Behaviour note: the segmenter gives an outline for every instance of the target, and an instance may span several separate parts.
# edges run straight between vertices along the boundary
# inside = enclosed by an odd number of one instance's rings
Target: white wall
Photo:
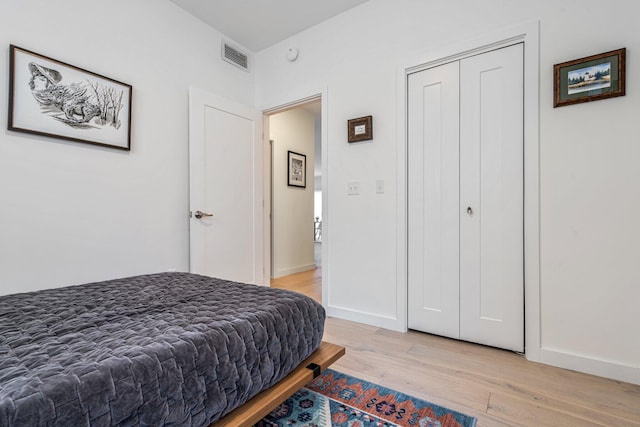
[[[119,0],[103,3],[74,0],[0,0],[0,44],[4,53],[0,58],[0,117],[7,118],[8,54],[10,43],[130,84],[133,88],[132,150],[129,152],[0,130],[0,295],[138,274],[188,268],[188,87],[192,85],[250,105],[253,100],[253,76],[219,59],[221,35],[167,0]]]
[[[527,354],[536,354],[539,361],[640,383],[640,341],[638,337],[640,288],[639,249],[640,233],[636,218],[640,208],[640,147],[638,130],[640,80],[633,78],[640,65],[636,52],[640,47],[640,33],[636,30],[640,4],[630,0],[612,0],[605,6],[598,0],[529,1],[467,0],[425,2],[418,0],[371,0],[361,6],[256,54],[256,104],[267,108],[287,102],[325,86],[328,92],[327,156],[329,214],[328,257],[324,263],[329,285],[328,307],[334,313],[383,325],[404,314],[396,310],[397,281],[395,272],[403,261],[396,249],[396,197],[397,177],[397,132],[404,118],[396,116],[398,67],[415,58],[426,58],[443,47],[463,42],[530,20],[540,20],[540,289],[540,307],[527,307],[540,310],[540,346]],[[627,97],[552,109],[553,64],[622,47],[627,47]],[[370,143],[350,144],[346,142],[346,119],[373,114],[374,139]],[[360,180],[361,196],[346,196],[346,183]],[[301,51],[297,62],[286,62],[285,51],[293,45]],[[375,180],[385,179],[385,195],[375,195]]]
[[[273,158],[273,187],[272,191],[273,203],[272,222],[272,277],[278,277],[315,268],[313,239],[314,203],[314,162],[315,122],[313,114],[301,108],[297,108],[270,116],[270,139],[274,141]],[[306,155],[306,188],[287,186],[287,177],[288,151]]]
[[[315,158],[314,171],[314,218],[316,217],[322,220],[322,137],[321,132],[322,126],[320,113],[314,117],[315,121],[314,124],[315,128],[314,139],[314,154]]]

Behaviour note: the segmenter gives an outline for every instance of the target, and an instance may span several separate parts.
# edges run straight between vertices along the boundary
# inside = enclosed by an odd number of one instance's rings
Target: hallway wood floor
[[[527,361],[523,356],[511,352],[412,331],[405,334],[330,317],[326,323],[324,340],[346,346],[346,355],[331,367],[336,370],[421,398],[446,407],[477,417],[480,426],[640,426],[640,386],[602,378]],[[317,269],[272,280],[271,286],[301,292],[321,302],[321,270]]]

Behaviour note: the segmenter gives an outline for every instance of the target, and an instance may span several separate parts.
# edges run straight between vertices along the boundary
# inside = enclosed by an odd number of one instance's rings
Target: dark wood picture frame
[[[288,186],[295,187],[306,188],[306,155],[298,153],[292,151],[288,151],[287,162],[287,172]]]
[[[132,86],[95,73],[10,44],[10,76],[8,118],[7,130],[62,139],[130,151],[131,144]]]
[[[363,116],[365,117],[356,118],[348,120],[348,142],[350,143],[364,141],[373,139],[372,120],[372,116]]]
[[[621,96],[625,96],[626,54],[626,47],[615,50],[553,65],[554,67],[554,108],[574,104]]]

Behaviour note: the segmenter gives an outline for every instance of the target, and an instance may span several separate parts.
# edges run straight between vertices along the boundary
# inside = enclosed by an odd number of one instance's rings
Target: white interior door
[[[460,170],[461,238],[460,255],[460,338],[493,346],[522,352],[524,348],[523,189],[523,45],[519,44],[462,60],[460,76],[461,107],[460,114]]]
[[[459,62],[454,62],[409,76],[408,116],[408,228],[408,269],[409,297],[408,326],[411,328],[459,339],[459,108]]]
[[[190,167],[190,272],[242,282],[261,284],[263,267],[262,242],[263,234],[262,179],[262,115],[257,110],[196,89],[190,89],[189,127]]]
[[[408,82],[408,326],[413,329],[519,351],[524,348],[523,214],[523,45],[516,45],[447,64],[410,75]]]

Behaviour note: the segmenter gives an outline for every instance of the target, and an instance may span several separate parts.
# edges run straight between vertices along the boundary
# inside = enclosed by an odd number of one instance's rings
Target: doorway
[[[323,220],[322,193],[322,172],[321,97],[314,98],[266,113],[266,119],[271,151],[269,173],[270,223],[268,229],[270,233],[270,279],[277,279],[313,270],[320,293],[322,281],[318,277],[322,263],[322,224]],[[293,170],[296,166],[302,165],[301,173],[295,178]]]

